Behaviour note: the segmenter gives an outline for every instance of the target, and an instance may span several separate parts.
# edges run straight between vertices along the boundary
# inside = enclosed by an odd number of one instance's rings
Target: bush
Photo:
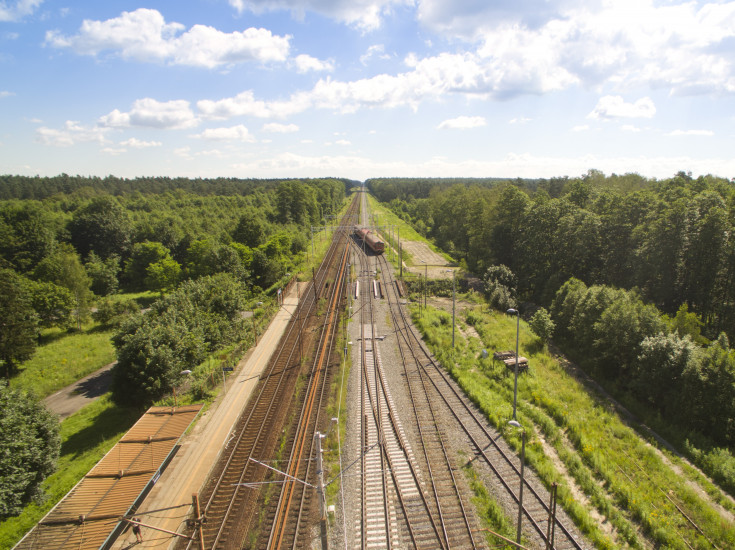
[[[38,501],[42,495],[41,482],[54,471],[60,449],[59,426],[58,421],[44,406],[24,392],[10,389],[5,382],[0,382],[0,519],[5,519],[19,514],[25,505],[33,501]]]

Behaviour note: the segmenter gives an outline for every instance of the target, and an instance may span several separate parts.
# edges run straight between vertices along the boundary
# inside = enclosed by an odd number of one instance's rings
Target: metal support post
[[[520,480],[519,500],[518,519],[516,542],[518,544],[522,543],[521,542],[522,520],[523,506],[524,471],[525,457],[525,446],[526,434],[524,429],[522,433],[521,467]]]
[[[195,515],[194,521],[196,522],[196,537],[199,544],[199,550],[205,550],[202,523],[202,519],[200,509],[199,501],[199,497],[198,493],[192,493],[192,503]]]
[[[318,484],[317,491],[319,500],[320,508],[321,545],[323,550],[328,550],[327,523],[327,517],[326,500],[324,484],[321,441],[325,437],[319,431],[314,434],[316,445],[316,452],[317,468]]]

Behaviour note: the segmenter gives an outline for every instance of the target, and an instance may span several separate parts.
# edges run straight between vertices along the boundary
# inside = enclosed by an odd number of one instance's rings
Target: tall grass
[[[79,332],[69,332],[56,328],[44,330],[41,337],[42,342],[33,357],[21,364],[19,374],[11,380],[11,387],[31,391],[41,399],[71,384],[115,360],[115,351],[111,341],[113,330],[102,328],[98,325],[87,325]]]
[[[535,439],[533,432],[542,432],[588,500],[613,526],[618,546],[644,547],[650,544],[671,548],[711,548],[708,538],[721,548],[735,548],[735,531],[661,456],[659,452],[620,419],[612,406],[567,373],[522,322],[521,327],[521,354],[530,359],[529,372],[519,377],[517,418],[532,435],[526,447],[528,459],[545,483],[560,482],[559,501],[582,530],[588,534],[597,547],[612,547],[612,543],[582,504],[575,501],[568,486]],[[470,397],[499,429],[506,431],[507,421],[512,416],[513,376],[506,368],[479,357],[479,347],[492,351],[512,348],[515,341],[515,321],[505,316],[474,311],[466,317],[479,333],[481,341],[475,342],[458,339],[458,351],[452,354],[447,345],[448,328],[429,310],[417,323],[437,356]],[[518,447],[517,435],[506,434],[511,444]],[[685,517],[684,512],[706,535],[701,535]]]

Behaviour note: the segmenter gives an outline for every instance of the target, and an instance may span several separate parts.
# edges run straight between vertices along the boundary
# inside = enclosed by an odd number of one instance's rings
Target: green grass
[[[102,329],[96,325],[88,325],[80,332],[68,332],[56,328],[44,330],[42,334],[42,343],[37,349],[33,357],[20,365],[20,373],[11,380],[11,387],[33,392],[39,398],[45,397],[64,387],[69,385],[115,360],[115,351],[111,341],[113,329]]]
[[[644,547],[650,545],[671,548],[706,548],[712,546],[685,519],[672,500],[721,548],[735,548],[735,530],[692,489],[687,480],[670,467],[649,443],[621,420],[611,406],[572,377],[550,356],[537,338],[521,323],[521,354],[529,358],[529,372],[519,377],[517,418],[528,430],[527,458],[547,486],[555,481],[559,483],[559,502],[597,547],[614,547],[610,540],[591,517],[587,505],[574,499],[568,485],[543,451],[536,434],[543,433],[588,501],[615,529],[615,547]],[[441,320],[447,314],[434,312],[430,309],[424,316],[415,320],[437,357],[494,425],[506,433],[506,438],[518,450],[520,446],[518,436],[507,429],[507,421],[512,417],[513,375],[504,366],[480,357],[480,350],[510,349],[515,340],[515,321],[505,315],[471,312],[468,317],[482,340],[458,338],[457,352],[451,353],[451,324]]]
[[[61,423],[61,453],[57,466],[57,471],[44,481],[43,486],[46,497],[44,503],[28,505],[20,515],[0,523],[0,550],[12,548],[22,537],[29,530],[105,455],[140,416],[140,411],[120,408],[111,403],[108,395],[103,397],[84,408]]]

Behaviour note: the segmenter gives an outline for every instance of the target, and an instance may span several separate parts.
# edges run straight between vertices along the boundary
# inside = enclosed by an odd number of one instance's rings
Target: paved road
[[[108,391],[112,378],[111,368],[117,363],[113,362],[85,377],[75,383],[60,390],[44,399],[45,406],[53,413],[58,415],[61,420],[65,419],[101,396]]]

